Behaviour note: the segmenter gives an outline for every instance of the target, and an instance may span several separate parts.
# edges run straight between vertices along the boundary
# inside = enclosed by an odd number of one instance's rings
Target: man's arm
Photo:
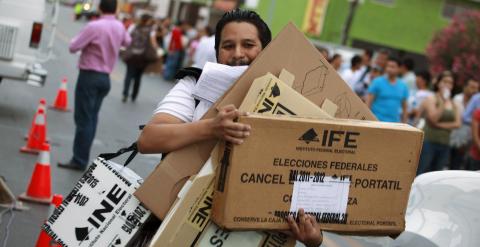
[[[372,104],[375,99],[375,95],[371,93],[368,93],[366,100],[366,103],[368,107],[369,108],[371,109]]]
[[[125,30],[124,36],[122,41],[121,46],[126,47],[128,47],[131,43],[132,39],[131,38],[130,32],[126,31]]]
[[[473,143],[474,147],[480,150],[480,144],[479,127],[479,122],[476,118],[472,118],[471,127],[473,138]]]
[[[237,144],[241,144],[244,138],[249,137],[251,126],[234,122],[235,119],[246,114],[237,110],[234,105],[229,105],[222,108],[215,118],[202,120],[190,123],[185,123],[173,116],[165,113],[160,113],[156,114],[143,130],[138,140],[138,148],[141,153],[165,153],[173,151],[194,143],[210,139],[222,139]]]
[[[402,121],[403,123],[407,123],[408,121],[408,117],[407,102],[408,101],[404,100],[402,102]]]
[[[91,25],[87,24],[84,29],[71,40],[69,47],[69,52],[74,53],[83,49],[93,40],[95,36],[95,32]]]

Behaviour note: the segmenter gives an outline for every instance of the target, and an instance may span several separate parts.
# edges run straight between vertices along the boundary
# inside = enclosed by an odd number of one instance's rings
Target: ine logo
[[[276,97],[280,96],[280,89],[277,84],[276,82],[274,86],[272,86],[271,91],[271,93],[269,97]]]
[[[307,145],[308,144],[311,142],[319,142],[318,136],[314,129],[312,128],[311,128],[302,135],[299,139],[300,141],[304,141]]]
[[[89,235],[88,237],[89,230],[88,232],[88,227],[76,227],[75,230],[75,234],[77,241],[81,241],[81,242],[85,240],[89,240]]]

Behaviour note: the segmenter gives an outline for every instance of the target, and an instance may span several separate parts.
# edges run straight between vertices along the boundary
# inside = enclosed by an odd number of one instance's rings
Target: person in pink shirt
[[[110,90],[110,80],[109,75],[112,71],[118,57],[119,51],[121,46],[128,46],[131,41],[130,36],[125,29],[122,23],[116,19],[115,15],[117,7],[117,0],[101,0],[99,6],[102,15],[99,19],[88,23],[71,41],[69,48],[71,53],[81,52],[80,58],[78,63],[79,73],[75,90],[74,117],[76,128],[73,146],[73,157],[69,162],[57,164],[60,167],[78,170],[85,170],[89,162],[90,150],[95,136],[99,111],[103,100]]]

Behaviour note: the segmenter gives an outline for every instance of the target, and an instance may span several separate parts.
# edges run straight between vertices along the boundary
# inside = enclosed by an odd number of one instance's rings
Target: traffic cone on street
[[[47,118],[46,109],[46,100],[45,98],[41,98],[39,104],[37,108],[37,110],[32,121],[32,123],[29,131],[25,136],[25,140],[28,140],[29,134],[30,132],[31,134],[33,127],[34,129],[35,124],[35,120],[37,116],[40,109],[43,109],[44,111],[45,119]],[[48,129],[47,127],[47,123],[45,123],[45,128]],[[46,141],[49,142],[48,137],[46,137]]]
[[[39,236],[36,243],[35,247],[59,247],[62,245],[57,244],[46,232],[44,229],[41,229]],[[52,204],[55,206],[50,208],[50,212],[49,215],[52,215],[54,209],[58,207],[62,202],[63,198],[63,196],[59,194],[55,194],[52,200]]]
[[[43,143],[47,142],[46,141],[46,131],[47,133],[46,125],[47,125],[46,121],[45,110],[43,109],[39,109],[34,120],[34,124],[30,130],[27,141],[26,145],[19,150],[22,152],[34,154],[40,153],[39,152],[42,147]]]
[[[19,197],[22,200],[31,201],[41,203],[49,203],[52,201],[51,186],[51,181],[50,158],[50,146],[48,143],[44,143],[40,151],[40,154],[37,161],[29,184],[26,193],[21,194]]]
[[[54,105],[49,108],[51,108],[55,110],[62,111],[70,111],[67,106],[68,104],[68,98],[67,93],[68,95],[67,86],[67,79],[65,76],[62,81],[55,100]]]

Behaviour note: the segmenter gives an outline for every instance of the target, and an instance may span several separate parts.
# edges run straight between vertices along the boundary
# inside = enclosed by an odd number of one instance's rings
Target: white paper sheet
[[[207,101],[211,103],[215,103],[246,70],[249,66],[231,66],[215,63],[207,62],[204,67],[201,75],[195,86],[193,93],[193,97],[198,99]]]
[[[298,212],[299,208],[303,208],[305,212],[314,213],[338,213],[342,214],[346,213],[349,192],[350,180],[348,179],[342,180],[339,178],[333,178],[330,176],[325,176],[322,182],[313,182],[310,178],[310,181],[296,181],[294,182],[290,212]]]

